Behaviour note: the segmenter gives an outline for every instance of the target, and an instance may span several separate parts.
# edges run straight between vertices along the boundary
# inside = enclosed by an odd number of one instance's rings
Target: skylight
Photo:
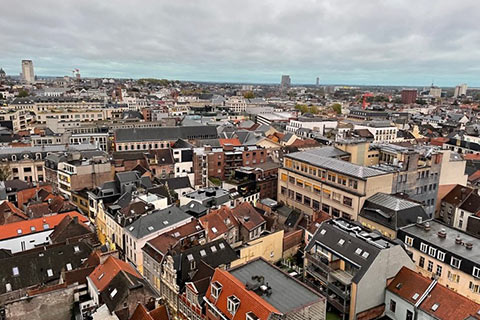
[[[364,253],[363,251],[362,257],[366,259],[368,258],[370,254],[369,253],[365,251]]]
[[[357,248],[355,252],[355,254],[360,255],[361,254],[363,250],[361,248]]]
[[[345,240],[344,239],[340,239],[338,242],[338,245],[343,246],[343,245],[345,242]]]
[[[48,277],[52,277],[53,276],[53,272],[52,269],[47,269],[47,275]]]
[[[48,223],[44,223],[46,224],[43,224],[43,229],[45,230],[50,228],[49,224]]]
[[[31,232],[35,232],[36,230],[35,226],[31,226],[30,228]]]
[[[134,230],[134,226],[130,226],[129,229],[129,231],[133,231]]]
[[[98,278],[98,280],[100,280],[104,277],[104,273],[100,274],[100,276]]]
[[[431,308],[432,311],[436,311],[438,309],[439,305],[440,304],[435,303]]]
[[[110,297],[112,298],[117,294],[117,290],[115,287],[110,294]]]
[[[220,243],[219,245],[220,249],[225,249],[225,247],[224,243]]]
[[[72,270],[72,266],[71,263],[67,263],[66,266],[67,271],[71,271]]]
[[[326,231],[326,229],[322,229],[320,232],[321,235],[325,235]]]
[[[413,300],[417,300],[419,296],[419,294],[417,293],[415,293],[412,298]]]
[[[214,246],[211,246],[211,250],[212,252],[216,252],[217,250],[218,249]]]
[[[212,227],[211,230],[213,233],[217,233],[219,231],[214,227]]]
[[[22,230],[20,229],[18,229],[17,232],[17,234],[20,234],[18,235],[22,234]]]
[[[202,257],[206,256],[206,251],[204,250],[200,250],[200,254]]]
[[[188,260],[190,261],[194,260],[194,258],[192,254],[188,254],[187,257]]]
[[[19,271],[18,267],[13,267],[12,270],[13,276],[17,276],[19,275]]]
[[[80,250],[79,246],[74,246],[74,252],[76,253],[80,252]]]
[[[153,231],[154,230],[153,226],[149,226],[148,229],[149,231]]]
[[[170,223],[166,220],[164,220],[163,223],[164,225],[168,225]]]

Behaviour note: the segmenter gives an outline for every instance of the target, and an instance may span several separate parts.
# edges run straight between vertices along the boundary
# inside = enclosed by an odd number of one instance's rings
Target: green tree
[[[7,164],[2,164],[4,165],[0,165],[0,181],[5,181],[10,179],[11,175],[11,169],[9,165]]]
[[[243,94],[243,95],[245,99],[251,99],[255,98],[255,94],[251,91],[248,91]]]
[[[330,106],[332,110],[333,109],[337,114],[341,114],[341,110],[342,110],[341,104],[337,103],[334,104]]]
[[[20,90],[18,94],[18,97],[25,97],[29,96],[29,92],[26,90]]]

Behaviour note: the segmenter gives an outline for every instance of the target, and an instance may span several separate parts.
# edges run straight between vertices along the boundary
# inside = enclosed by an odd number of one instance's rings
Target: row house
[[[439,283],[456,292],[478,303],[480,302],[480,258],[478,243],[478,239],[471,236],[466,233],[451,227],[435,220],[424,221],[420,219],[417,223],[402,228],[397,232],[398,239],[404,242],[408,250],[411,254],[416,266],[416,270],[427,277],[436,277]]]

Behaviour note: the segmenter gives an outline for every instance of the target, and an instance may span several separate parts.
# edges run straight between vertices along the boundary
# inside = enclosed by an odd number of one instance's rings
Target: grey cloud
[[[446,0],[371,0],[367,1],[343,0],[256,1],[252,0],[154,1],[32,0],[17,1],[3,0],[0,24],[0,42],[3,48],[0,55],[0,64],[10,73],[19,73],[21,58],[32,58],[38,74],[68,74],[71,69],[78,67],[85,76],[164,77],[179,79],[277,82],[281,73],[290,73],[294,82],[312,83],[317,75],[326,83],[428,84],[433,79],[441,85],[451,85],[461,81],[478,86],[477,74],[480,63],[480,33],[477,26],[480,15],[480,4],[473,0],[452,1]]]

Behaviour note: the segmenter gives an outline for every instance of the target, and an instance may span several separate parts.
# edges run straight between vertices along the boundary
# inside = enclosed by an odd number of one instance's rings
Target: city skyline
[[[72,69],[79,68],[82,76],[91,77],[144,78],[148,77],[213,82],[264,83],[279,83],[282,74],[290,74],[293,84],[314,84],[318,75],[322,84],[429,86],[433,82],[439,86],[454,86],[460,83],[468,83],[470,87],[480,87],[480,82],[477,78],[480,47],[480,33],[474,28],[478,17],[477,2],[463,0],[462,7],[447,1],[417,3],[405,0],[400,3],[375,1],[360,4],[338,1],[333,2],[325,1],[302,3],[275,1],[253,5],[243,2],[216,2],[191,4],[162,2],[147,2],[140,7],[128,2],[103,3],[94,7],[92,2],[43,2],[41,7],[34,1],[12,2],[4,8],[5,17],[0,24],[3,30],[0,39],[9,49],[0,56],[0,66],[10,75],[19,75],[21,59],[34,60],[36,74],[47,76],[71,75]],[[51,15],[50,7],[55,7],[57,14]]]

